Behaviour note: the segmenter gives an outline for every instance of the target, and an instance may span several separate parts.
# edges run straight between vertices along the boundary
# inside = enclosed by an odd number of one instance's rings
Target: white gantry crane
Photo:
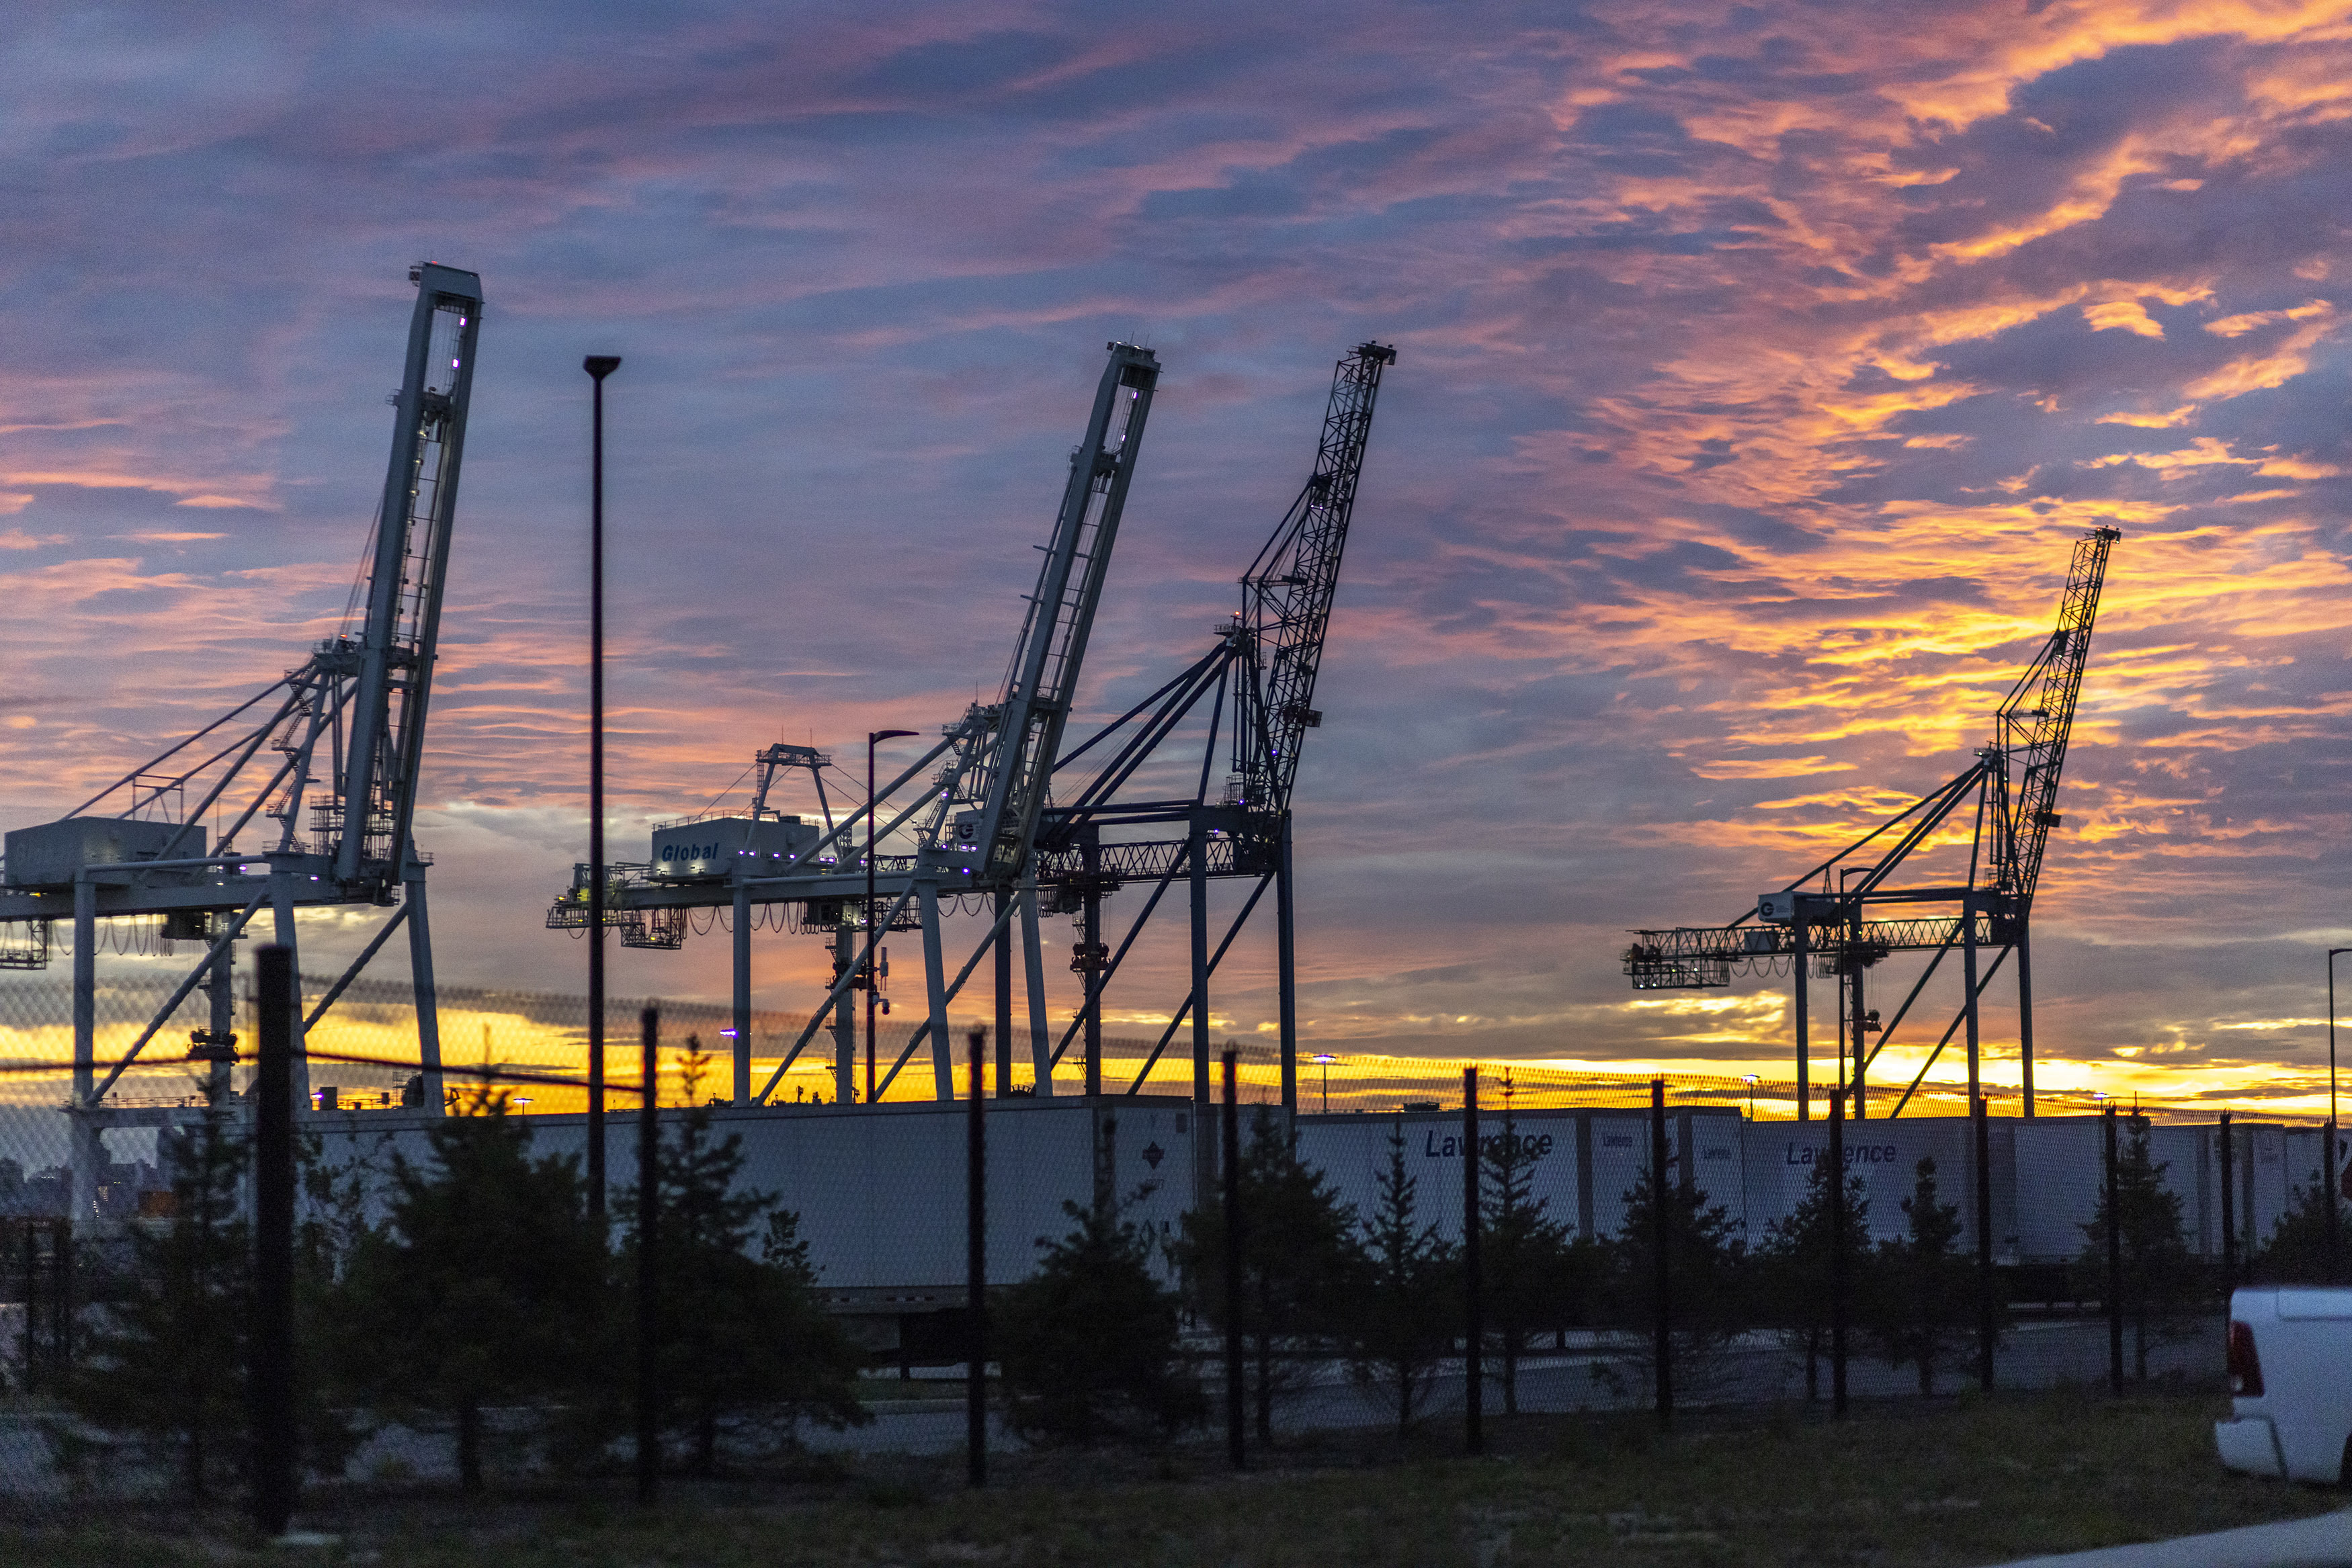
[[[953,1097],[947,1009],[982,958],[1003,938],[1017,909],[1028,924],[1034,1037],[1043,1040],[1042,983],[1035,946],[1033,845],[1110,563],[1160,367],[1150,350],[1112,343],[998,700],[968,708],[914,764],[836,822],[824,804],[823,826],[771,811],[767,800],[779,774],[803,768],[819,776],[829,758],[811,747],[775,746],[759,754],[760,784],[751,813],[692,818],[656,829],[647,862],[608,866],[604,916],[628,946],[677,947],[691,909],[731,907],[734,940],[733,1100],[762,1103],[828,1019],[834,1026],[837,1103],[857,1100],[849,997],[879,982],[878,941],[892,928],[920,932],[928,1018],[884,1077],[870,1064],[863,1098],[875,1099],[928,1040],[938,1097]],[[748,936],[754,905],[799,904],[802,928],[834,937],[836,977],[764,1087],[752,1085]],[[940,905],[970,894],[992,900],[996,918],[956,975],[946,973]],[[546,917],[549,928],[579,929],[589,922],[590,868],[583,864]],[[1038,1092],[1050,1093],[1050,1070],[1039,1051]]]
[[[58,821],[8,832],[0,895],[0,966],[33,969],[47,965],[54,922],[72,922],[74,1218],[89,1218],[101,1128],[166,1120],[159,1110],[110,1105],[113,1087],[198,986],[209,992],[211,1027],[194,1032],[189,1059],[209,1064],[213,1090],[226,1091],[233,1061],[232,945],[267,904],[278,943],[295,946],[297,908],[367,904],[395,908],[360,956],[297,1023],[310,1029],[398,928],[408,930],[424,1070],[414,1090],[426,1106],[439,1106],[438,1047],[423,856],[415,848],[412,829],[482,306],[477,274],[425,263],[409,271],[416,289],[389,464],[357,618],[263,691],[120,778]],[[162,915],[166,936],[206,942],[206,951],[125,1052],[100,1072],[95,1055],[95,957],[99,920]],[[298,1036],[297,1095],[308,1099]]]

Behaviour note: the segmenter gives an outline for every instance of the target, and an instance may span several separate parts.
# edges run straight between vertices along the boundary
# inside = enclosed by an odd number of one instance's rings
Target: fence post
[[[1241,1318],[1244,1299],[1242,1228],[1244,1218],[1240,1192],[1241,1157],[1237,1093],[1237,1052],[1230,1048],[1222,1053],[1223,1082],[1222,1137],[1223,1162],[1223,1255],[1225,1395],[1229,1460],[1235,1471],[1246,1466],[1244,1343]]]
[[[1979,1373],[1981,1388],[1990,1392],[1995,1385],[1995,1354],[1997,1335],[1989,1108],[1988,1099],[1980,1093],[1974,1099],[1972,1115],[1975,1150],[1975,1197],[1978,1251]]]
[[[2231,1112],[2225,1111],[2219,1113],[2217,1128],[2217,1149],[2220,1166],[2221,1242],[2225,1294],[2235,1290],[2237,1280],[2237,1249],[2235,1228],[2234,1172]]]
[[[293,1033],[295,1000],[291,953],[275,943],[257,951],[257,1072],[256,1084],[254,1294],[249,1390],[253,1405],[254,1520],[266,1537],[284,1535],[296,1505],[299,1477],[294,1398],[293,1242],[295,1170],[293,1138]]]
[[[2121,1216],[2119,1211],[2117,1127],[2115,1106],[2110,1103],[2103,1113],[2107,1268],[2105,1309],[2108,1322],[2111,1392],[2119,1396],[2124,1389]]]
[[[987,1467],[986,1326],[985,1322],[986,1257],[987,1243],[984,1061],[987,1030],[976,1028],[968,1034],[969,1058],[967,1253],[967,1312],[969,1330],[966,1411],[969,1485],[976,1488],[985,1486]],[[1000,1061],[1000,1089],[1009,1079]],[[1009,1011],[1009,996],[1005,996],[1001,1010]]]
[[[1674,1405],[1672,1376],[1670,1246],[1672,1239],[1669,1192],[1664,1078],[1652,1080],[1651,1170],[1654,1210],[1653,1220],[1654,1321],[1654,1396],[1656,1415],[1661,1429],[1671,1427]]]
[[[26,1318],[22,1338],[23,1354],[23,1380],[26,1393],[35,1391],[37,1364],[37,1330],[40,1303],[38,1265],[37,1220],[27,1218],[23,1221],[23,1259],[26,1284]]]
[[[1843,1420],[1848,1410],[1846,1229],[1843,1092],[1831,1101],[1829,1137],[1829,1211],[1830,1231],[1829,1287],[1833,1417]]]
[[[1483,1318],[1479,1188],[1480,1134],[1477,1067],[1471,1065],[1464,1069],[1464,1265],[1465,1297],[1465,1446],[1470,1454],[1483,1453]]]
[[[660,1456],[657,1370],[657,1298],[659,1224],[657,1080],[659,1008],[650,1003],[641,1012],[641,1102],[638,1123],[638,1225],[635,1408],[635,1490],[639,1503],[652,1503],[657,1496]]]

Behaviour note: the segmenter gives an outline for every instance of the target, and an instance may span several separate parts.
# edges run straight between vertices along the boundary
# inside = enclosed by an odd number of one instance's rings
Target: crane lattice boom
[[[1338,361],[1314,470],[1290,509],[1243,578],[1241,678],[1237,680],[1233,775],[1228,787],[1228,803],[1277,814],[1289,805],[1303,733],[1321,720],[1312,700],[1383,369],[1396,361],[1395,349],[1368,341]]]
[[[2109,553],[2120,532],[2102,527],[2075,542],[2056,628],[2044,650],[2015,685],[1996,716],[1994,746],[2004,764],[1994,777],[1996,829],[1990,850],[1995,886],[2011,896],[2018,917],[2029,914],[2051,829],[2060,824],[2055,800],[2085,667]],[[2012,797],[2009,786],[2011,768],[2020,782]]]
[[[2120,532],[2101,527],[2075,542],[2053,632],[2001,701],[1995,718],[1995,736],[1971,766],[1764,900],[1799,894],[1811,906],[1809,949],[1832,964],[1846,951],[1866,965],[1894,950],[1948,948],[1970,936],[1986,944],[2013,942],[2028,919],[2050,832],[2061,821],[2054,808],[2111,548]],[[1640,930],[1622,957],[1626,974],[1639,990],[1727,986],[1736,965],[1792,955],[1790,907],[1752,910],[1719,926]],[[1896,871],[1971,799],[1982,801],[1978,848],[1966,885],[1902,888],[1891,883]],[[1890,903],[1961,904],[1963,914],[1869,920],[1864,909]]]

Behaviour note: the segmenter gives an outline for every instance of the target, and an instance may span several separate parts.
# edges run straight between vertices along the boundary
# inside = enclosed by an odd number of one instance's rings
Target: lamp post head
[[[1327,1066],[1334,1062],[1337,1059],[1334,1055],[1328,1053],[1318,1053],[1311,1059],[1317,1064]]]
[[[583,362],[583,370],[593,378],[599,382],[620,367],[622,361],[618,356],[590,355],[584,358]]]
[[[869,746],[876,745],[885,740],[895,738],[914,737],[920,732],[903,729],[887,729],[869,733],[867,739]]]

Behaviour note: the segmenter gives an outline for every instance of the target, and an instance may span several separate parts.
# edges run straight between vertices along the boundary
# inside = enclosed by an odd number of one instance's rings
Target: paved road
[[[1645,1364],[1622,1354],[1590,1347],[1530,1358],[1519,1369],[1518,1404],[1522,1411],[1553,1413],[1646,1409],[1654,1402]],[[815,1427],[803,1434],[808,1447],[818,1451],[866,1454],[946,1454],[961,1448],[965,1429],[959,1377],[924,1379],[940,1397],[874,1401],[875,1422],[841,1433]],[[2063,1381],[2098,1383],[2107,1375],[2107,1341],[2103,1322],[2064,1322],[2020,1325],[2006,1337],[1997,1359],[1998,1383],[2009,1388],[2048,1387]],[[1755,1336],[1708,1364],[1677,1367],[1678,1397],[1685,1405],[1757,1404],[1803,1396],[1803,1362],[1767,1336]],[[1358,1389],[1335,1365],[1325,1365],[1276,1403],[1276,1426],[1288,1432],[1377,1427],[1394,1419],[1390,1401]],[[380,1432],[356,1455],[350,1473],[357,1477],[394,1474],[436,1479],[454,1477],[452,1441],[446,1435],[394,1427]],[[33,1418],[0,1415],[0,1493],[47,1496],[64,1491]],[[2222,1356],[2218,1319],[2189,1339],[2166,1343],[2152,1349],[2150,1373],[2212,1374]],[[1915,1395],[1916,1373],[1858,1354],[1849,1359],[1849,1392],[1862,1399]],[[1431,1382],[1423,1409],[1438,1419],[1461,1410],[1465,1383],[1457,1365]],[[1973,1362],[1964,1355],[1937,1378],[1939,1392],[1974,1382]],[[1499,1413],[1503,1397],[1490,1363],[1486,1408]],[[992,1443],[1011,1447],[1015,1440],[992,1420]],[[1822,1396],[1828,1397],[1830,1373],[1825,1360],[1821,1369]]]
[[[2352,1563],[2352,1511],[2151,1543],[2021,1560],[2004,1568],[2346,1568]]]

